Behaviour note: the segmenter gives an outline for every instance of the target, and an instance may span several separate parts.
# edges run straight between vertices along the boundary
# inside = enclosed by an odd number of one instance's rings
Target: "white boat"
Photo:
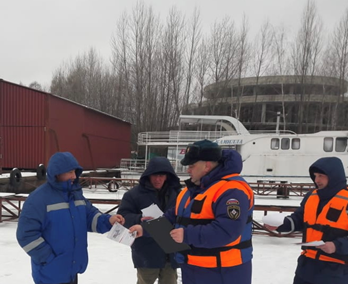
[[[279,133],[266,133],[233,135],[224,137],[217,140],[218,144],[225,148],[234,148],[242,155],[243,163],[243,169],[242,174],[248,181],[253,182],[265,181],[287,183],[307,183],[311,182],[308,169],[313,162],[322,157],[337,157],[341,159],[344,165],[346,173],[348,172],[348,156],[347,147],[348,131],[323,131],[311,134]]]
[[[233,148],[241,154],[243,161],[243,168],[242,175],[250,182],[305,183],[311,183],[308,170],[310,165],[321,157],[337,157],[341,159],[344,165],[346,173],[348,173],[348,131],[324,131],[308,134],[297,134],[291,131],[281,131],[277,129],[273,131],[248,131],[241,122],[230,116],[215,116],[181,115],[179,130],[164,132],[150,132],[140,133],[138,137],[138,145],[145,148],[146,158],[153,148],[167,148],[167,156],[171,161],[175,170],[181,178],[185,178],[186,167],[181,166],[180,161],[183,157],[187,145],[202,139],[208,139],[216,141],[223,148]],[[139,177],[140,172],[129,171],[120,173],[122,177],[135,178]],[[143,160],[143,169],[147,163],[147,160]],[[185,124],[190,130],[182,129]]]
[[[180,179],[185,179],[189,177],[186,173],[186,167],[181,166],[180,161],[184,156],[187,145],[203,139],[215,140],[228,135],[232,135],[237,133],[232,125],[238,125],[239,121],[234,118],[228,116],[186,115],[181,115],[179,118],[179,129],[175,130],[158,132],[143,132],[138,134],[138,139],[137,143],[139,147],[144,149],[144,153],[145,159],[122,159],[120,167],[129,169],[121,171],[121,178],[133,178],[138,179],[148,163],[148,157],[152,155],[153,151],[161,150],[171,162]]]

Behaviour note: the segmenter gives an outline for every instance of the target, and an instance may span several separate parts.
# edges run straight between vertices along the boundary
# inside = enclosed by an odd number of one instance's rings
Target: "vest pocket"
[[[193,213],[197,214],[201,213],[205,199],[206,199],[206,195],[202,200],[194,200],[192,204],[191,211]]]
[[[337,222],[339,218],[342,211],[342,209],[329,208],[328,212],[327,213],[326,217],[329,221],[336,222]]]

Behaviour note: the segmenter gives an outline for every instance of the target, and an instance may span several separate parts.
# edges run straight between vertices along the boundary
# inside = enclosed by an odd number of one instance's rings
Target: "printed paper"
[[[126,228],[120,224],[116,222],[106,236],[110,239],[123,244],[130,246],[132,245],[136,237],[136,231],[132,233],[129,232],[129,229]]]

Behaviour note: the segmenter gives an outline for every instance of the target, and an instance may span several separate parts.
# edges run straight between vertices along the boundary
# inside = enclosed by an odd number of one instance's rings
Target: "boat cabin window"
[[[300,139],[298,138],[294,138],[292,139],[292,143],[291,147],[293,150],[297,150],[300,149]]]
[[[337,137],[336,140],[335,147],[335,151],[338,152],[345,152],[347,147],[347,138],[345,137]]]
[[[279,148],[279,138],[272,138],[271,141],[271,149],[274,150],[278,150]]]
[[[291,149],[296,150],[300,149],[300,138],[292,138],[290,143],[290,138],[281,138],[283,139],[276,138],[272,138],[271,141],[271,149],[274,150],[279,150],[279,148],[280,146],[282,150],[288,150],[290,149],[290,145],[291,143]]]
[[[324,140],[324,151],[327,152],[332,152],[333,150],[333,138],[331,137],[325,137]]]
[[[332,152],[334,149],[334,144],[335,146],[335,151],[338,152],[344,152],[347,150],[348,152],[347,146],[348,142],[347,141],[347,137],[337,137],[335,140],[335,144],[334,142],[334,138],[330,137],[325,137],[324,140],[324,151],[327,152]]]
[[[281,148],[282,150],[286,150],[290,148],[290,139],[288,138],[282,138],[281,141]]]

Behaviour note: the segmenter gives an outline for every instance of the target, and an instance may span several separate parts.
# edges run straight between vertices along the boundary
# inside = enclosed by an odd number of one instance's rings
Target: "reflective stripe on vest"
[[[243,178],[236,174],[225,176],[225,177],[208,188],[204,192],[200,192],[192,201],[190,198],[190,193],[187,187],[180,192],[176,203],[177,227],[185,227],[188,225],[201,225],[208,224],[215,219],[214,213],[212,209],[212,204],[225,192],[230,189],[235,189],[242,190],[248,197],[250,204],[248,214],[248,221],[241,235],[234,241],[221,248],[207,249],[193,247],[186,255],[188,264],[197,266],[210,268],[219,267],[229,267],[236,266],[251,260],[252,256],[251,234],[252,228],[252,213],[254,204],[253,191]]]
[[[307,200],[304,209],[304,223],[305,227],[304,234],[304,242],[308,242],[322,240],[325,242],[333,240],[340,237],[348,236],[348,215],[346,211],[348,204],[348,190],[343,189],[335,195],[323,208],[319,215],[315,214],[317,210],[320,200],[316,190],[314,190]],[[305,247],[301,253],[307,257],[324,261],[335,262],[343,264],[347,264],[348,260],[348,256],[340,255],[334,253],[332,254],[327,254],[320,249]]]

